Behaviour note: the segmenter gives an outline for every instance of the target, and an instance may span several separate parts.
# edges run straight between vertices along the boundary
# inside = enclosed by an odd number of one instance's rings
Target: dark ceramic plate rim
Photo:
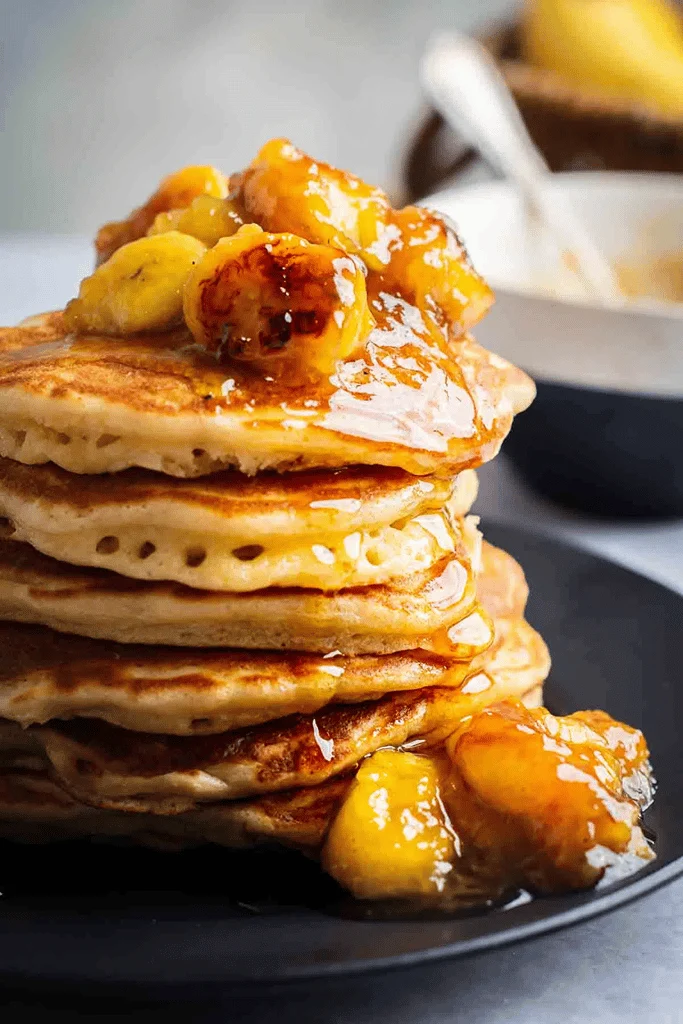
[[[264,969],[242,971],[219,959],[220,949],[207,950],[207,960],[191,960],[189,964],[169,955],[169,948],[163,949],[169,934],[160,933],[156,956],[134,956],[125,963],[125,971],[109,962],[104,949],[99,956],[69,956],[67,964],[56,952],[50,968],[25,962],[21,965],[7,955],[13,940],[11,924],[22,920],[21,908],[15,906],[5,915],[0,899],[0,980],[16,984],[71,985],[102,990],[162,990],[249,986],[255,984],[275,985],[395,969],[491,950],[559,930],[613,910],[667,884],[683,872],[683,853],[662,862],[656,862],[634,876],[597,890],[535,901],[513,908],[470,917],[465,920],[478,923],[480,933],[389,955],[350,956],[334,961],[326,960],[323,947],[316,962],[279,964],[274,957]],[[508,527],[495,526],[485,532],[497,543],[513,548],[529,543],[549,553],[560,548],[593,567],[639,579],[644,586],[668,594],[672,602],[680,602],[683,616],[683,596],[655,582],[611,562],[549,536]],[[97,942],[97,925],[89,932],[87,915],[64,912],[50,922],[33,908],[29,910],[36,934],[49,943],[53,938],[83,930],[75,945]],[[149,916],[142,907],[142,926],[139,911],[112,923],[112,927],[127,928],[134,946],[136,923],[149,942]],[[377,948],[382,949],[382,930],[404,922],[370,922],[352,921],[343,923],[362,931],[366,938],[373,931]],[[289,928],[305,928],[308,910],[297,910],[286,918]],[[411,922],[411,929],[449,928],[450,918],[437,922]],[[221,921],[224,936],[239,926],[239,917]],[[187,919],[187,942],[192,941],[194,919]],[[163,928],[165,917],[163,911],[155,921]],[[174,927],[185,924],[171,918]]]
[[[100,971],[97,977],[73,971],[35,972],[0,968],[0,982],[22,989],[27,985],[51,988],[72,988],[103,993],[155,992],[213,990],[229,987],[234,990],[260,985],[275,986],[400,970],[445,960],[471,956],[481,952],[489,952],[555,932],[601,916],[635,901],[673,881],[683,873],[683,856],[664,866],[645,869],[633,879],[607,887],[597,898],[592,892],[549,898],[559,906],[570,905],[564,910],[536,920],[524,921],[524,910],[533,913],[534,903],[501,912],[506,918],[518,922],[500,931],[490,931],[473,939],[463,939],[407,953],[289,968],[271,974],[234,975],[228,970],[220,977],[213,971],[206,973],[198,971],[181,975],[175,960],[171,971],[154,969],[123,975]],[[365,922],[363,927],[376,928],[378,923]],[[419,927],[420,921],[411,926]]]

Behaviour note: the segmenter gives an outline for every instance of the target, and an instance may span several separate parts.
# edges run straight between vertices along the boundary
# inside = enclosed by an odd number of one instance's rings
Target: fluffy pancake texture
[[[182,735],[212,734],[276,719],[296,712],[311,713],[331,702],[370,700],[390,691],[399,692],[425,686],[459,685],[470,670],[468,661],[456,662],[416,650],[388,655],[326,656],[286,652],[165,648],[117,644],[58,633],[43,627],[0,622],[0,641],[6,653],[0,663],[0,716],[28,725],[77,716],[101,719],[127,729]]]
[[[464,717],[505,696],[521,696],[530,707],[538,704],[550,661],[542,638],[521,618],[527,593],[524,577],[511,556],[483,544],[480,590],[488,606],[498,614],[494,644],[468,664],[415,653],[382,657],[326,658],[271,653],[180,651],[125,647],[53,633],[42,627],[4,624],[9,636],[14,632],[14,659],[3,663],[4,679],[0,681],[0,714],[24,723],[49,718],[48,724],[27,729],[12,721],[0,720],[0,833],[31,842],[84,835],[126,838],[148,845],[171,849],[208,841],[234,848],[272,840],[316,852],[347,789],[353,768],[361,757],[382,745],[397,745],[419,739],[427,750]],[[238,700],[245,705],[245,674],[261,661],[269,665],[276,687],[289,665],[290,687],[305,664],[338,670],[326,678],[340,690],[335,698],[327,688],[317,695],[320,710],[217,734],[218,710],[234,709],[235,691],[221,709],[214,703],[226,695],[213,690],[214,722],[196,723],[207,735],[156,735],[139,729],[146,712],[175,718],[179,694],[188,713],[203,688],[187,678],[200,670],[202,659],[225,672],[224,682],[230,683],[229,668],[238,669]],[[367,683],[388,694],[367,699],[357,690],[355,704],[348,704],[345,676],[360,682],[367,669]],[[424,689],[395,692],[402,667],[405,684],[423,670]],[[138,733],[111,724],[122,712],[136,718]],[[121,682],[132,668],[147,674],[134,680],[131,693]],[[253,699],[260,700],[264,692],[260,679],[251,682]],[[60,722],[58,699],[65,714],[86,716]],[[159,675],[149,686],[155,663]]]
[[[320,784],[249,799],[203,804],[196,809],[173,815],[103,809],[77,799],[59,784],[46,759],[41,766],[24,767],[21,754],[4,759],[0,748],[0,835],[19,841],[38,843],[83,837],[126,838],[137,844],[164,849],[179,849],[208,842],[231,848],[243,848],[262,843],[278,843],[303,850],[312,855],[318,853],[333,819],[352,782],[353,771]],[[530,707],[539,706],[541,695],[538,687],[526,695],[523,702]]]
[[[476,473],[467,470],[454,479],[434,477],[419,478],[398,469],[359,466],[323,471],[302,471],[296,474],[264,473],[253,479],[231,470],[190,481],[136,468],[111,475],[77,476],[50,464],[31,467],[0,457],[0,501],[8,513],[25,522],[25,529],[37,528],[56,533],[68,532],[76,523],[78,528],[118,529],[130,524],[191,530],[218,535],[235,545],[266,542],[276,535],[294,539],[320,539],[391,524],[442,507],[447,500],[455,501],[460,515],[467,513],[476,496]]]
[[[461,686],[435,687],[387,695],[378,700],[351,704],[329,705],[315,715],[296,715],[256,727],[211,736],[179,737],[127,731],[94,720],[76,719],[33,728],[32,733],[44,749],[61,783],[82,800],[113,808],[153,810],[158,813],[180,813],[202,802],[240,798],[297,787],[316,785],[344,771],[382,746],[396,747],[418,738],[431,747],[438,744],[464,720],[492,702],[533,692],[543,683],[549,665],[540,640],[529,625],[517,623],[491,657],[483,656]]]
[[[462,717],[463,709],[476,704],[476,699],[461,698],[456,689],[427,688],[398,695],[390,694],[377,701],[322,709],[315,717],[299,715],[240,732],[188,738],[135,733],[83,719],[36,728],[36,734],[61,782],[80,799],[107,807],[152,809],[160,813],[177,813],[191,808],[197,802],[234,799],[319,783],[353,766],[363,757],[382,746],[398,746],[417,737],[444,738]]]
[[[396,299],[358,357],[339,363],[334,375],[309,386],[269,380],[246,367],[222,365],[184,330],[122,338],[68,335],[59,312],[36,317],[18,327],[0,330],[0,455],[28,464],[52,462],[74,473],[102,473],[140,466],[182,477],[196,477],[233,465],[248,475],[260,470],[371,464],[400,467],[414,474],[455,473],[493,458],[510,428],[514,414],[530,405],[535,387],[523,372],[477,345],[469,336],[452,343],[426,332],[419,311]]]
[[[56,782],[47,768],[33,771],[0,767],[0,835],[21,842],[42,843],[66,839],[100,837],[110,839],[128,839],[136,844],[163,849],[180,849],[208,842],[231,848],[250,847],[259,843],[278,843],[316,854],[323,841],[329,825],[346,793],[350,778],[334,779],[320,786],[279,793],[256,799],[211,804],[186,814],[163,816],[98,809],[78,801]]]
[[[331,656],[284,652],[163,648],[119,644],[59,633],[41,626],[0,623],[0,643],[5,653],[0,663],[0,716],[27,725],[44,723],[53,718],[90,717],[132,730],[183,735],[211,734],[261,723],[299,712],[311,714],[329,703],[371,700],[386,694],[431,686],[458,686],[487,660],[498,676],[507,669],[538,671],[540,679],[547,671],[547,652],[540,639],[523,619],[527,585],[514,559],[484,542],[482,556],[483,571],[476,582],[481,601],[495,619],[494,645],[471,663],[414,650],[387,655]],[[522,692],[533,685],[533,676],[521,686]]]
[[[338,650],[345,654],[386,653],[418,647],[468,659],[491,642],[491,624],[477,607],[475,577],[481,537],[472,522],[465,521],[456,549],[428,569],[381,584],[326,593],[294,588],[274,588],[248,593],[203,591],[172,583],[152,583],[128,579],[105,570],[70,566],[40,554],[27,545],[11,541],[0,542],[0,617],[20,622],[39,623],[60,631],[126,643],[165,644],[182,646],[304,650],[325,653]]]
[[[206,590],[250,591],[272,586],[298,586],[329,589],[377,583],[426,568],[456,547],[452,521],[467,513],[476,495],[476,474],[467,470],[455,480],[413,478],[401,470],[356,467],[332,472],[315,471],[284,475],[266,474],[252,479],[230,471],[202,480],[186,481],[139,469],[104,476],[75,476],[53,465],[29,467],[8,459],[0,459],[0,513],[6,534],[66,563],[107,568],[132,578],[173,581]]]

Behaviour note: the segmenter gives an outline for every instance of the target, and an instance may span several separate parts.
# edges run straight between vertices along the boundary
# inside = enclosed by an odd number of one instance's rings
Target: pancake
[[[413,478],[401,470],[358,467],[330,472],[309,471],[281,476],[270,473],[252,479],[230,470],[204,480],[185,481],[138,468],[111,475],[77,476],[50,464],[31,467],[0,457],[0,515],[5,535],[27,542],[41,552],[71,564],[104,567],[131,578],[174,581],[202,589],[241,592],[273,586],[298,586],[327,589],[378,583],[427,568],[455,546],[451,520],[467,513],[476,495],[476,474],[467,470],[455,480]]]
[[[376,656],[372,655],[327,657],[300,653],[230,650],[213,651],[115,644],[58,633],[44,627],[0,622],[0,644],[4,651],[0,664],[0,716],[28,725],[78,716],[100,719],[127,729],[182,735],[212,734],[269,721],[297,712],[312,713],[332,701],[352,702],[377,698],[390,691],[412,690],[425,686],[458,686],[470,670],[468,661],[456,662],[418,651]]]
[[[476,587],[478,599],[491,617],[496,620],[520,617],[524,614],[527,602],[529,591],[523,569],[509,553],[484,540],[481,547]]]
[[[36,736],[30,731],[22,728],[15,723],[7,720],[0,719],[0,769],[7,768],[34,770],[40,770],[49,765],[45,754],[44,747]]]
[[[180,849],[209,842],[232,848],[250,847],[258,843],[277,843],[315,853],[322,843],[330,823],[348,788],[350,778],[334,779],[320,786],[291,791],[260,798],[205,806],[198,810],[175,816],[162,816],[102,810],[82,803],[71,796],[57,783],[46,768],[35,770],[0,768],[0,836],[21,842],[41,843],[78,838],[128,839],[137,844],[164,849]]]
[[[118,644],[64,634],[39,626],[0,621],[0,716],[28,725],[77,716],[97,718],[127,729],[183,735],[211,734],[265,722],[296,712],[312,713],[328,703],[370,700],[387,693],[429,686],[457,686],[478,666],[414,650],[385,656],[323,656],[300,653],[233,650],[187,650]],[[522,619],[526,598],[526,583],[516,561],[484,542],[482,549],[483,570],[476,583],[486,610],[495,610],[496,634],[493,646],[482,656],[491,659],[502,642],[524,648],[530,646],[529,629]],[[512,576],[517,586],[508,585]]]
[[[351,768],[364,756],[384,746],[394,747],[434,732],[441,740],[474,702],[459,696],[457,689],[428,688],[397,695],[390,694],[377,701],[327,707],[313,716],[299,715],[242,731],[203,737],[169,737],[158,734],[135,733],[86,719],[32,728],[59,780],[74,795],[88,803],[120,810],[142,809],[170,815],[192,809],[196,803],[235,799],[318,784]]]
[[[201,476],[232,465],[248,475],[267,468],[282,470],[362,464],[394,466],[418,475],[438,472],[452,475],[494,457],[510,428],[514,414],[526,408],[535,396],[532,380],[503,359],[487,352],[467,336],[454,343],[426,327],[419,311],[398,298],[382,296],[384,312],[361,354],[340,364],[331,377],[303,384],[263,377],[244,364],[223,364],[196,344],[187,329],[121,338],[67,335],[61,313],[38,315],[18,327],[0,330],[0,454],[30,465],[51,461],[73,473],[102,473],[140,466],[181,477]]]
[[[414,746],[418,739],[428,746],[438,745],[463,720],[489,704],[507,698],[520,698],[542,685],[549,667],[546,650],[537,634],[529,627],[513,632],[489,661],[485,655],[461,687],[429,687],[416,691],[389,694],[376,701],[330,705],[313,715],[296,715],[252,728],[210,736],[183,737],[133,732],[87,718],[32,727],[31,732],[44,749],[60,782],[74,795],[88,803],[125,810],[140,808],[158,813],[180,813],[202,802],[239,798],[318,784],[344,771],[380,747]]]
[[[277,843],[300,849],[314,856],[321,846],[331,822],[347,792],[353,774],[337,777],[319,785],[273,794],[259,798],[202,805],[199,809],[176,815],[158,815],[107,810],[94,807],[77,800],[58,783],[46,765],[32,770],[10,765],[0,767],[0,836],[23,842],[38,843],[77,838],[128,839],[138,844],[165,849],[177,849],[209,842],[232,848],[248,847],[261,843]],[[537,706],[541,697],[537,688],[523,700],[528,706]]]
[[[46,625],[59,631],[120,642],[180,646],[302,650],[323,654],[337,650],[344,654],[387,653],[420,647],[466,660],[488,646],[492,639],[491,624],[476,604],[475,573],[480,537],[472,521],[466,522],[454,554],[445,556],[428,569],[381,584],[328,593],[292,588],[274,588],[248,593],[201,591],[178,584],[130,580],[106,570],[65,565],[15,541],[0,541],[0,619]]]
[[[370,700],[389,692],[428,686],[458,686],[480,663],[459,662],[418,651],[379,656],[320,656],[296,653],[234,650],[214,651],[123,645],[62,634],[43,627],[0,622],[0,644],[5,652],[0,664],[0,716],[28,725],[75,716],[96,717],[127,729],[183,735],[215,733],[268,721],[296,712],[312,713],[328,703]],[[496,637],[493,645],[479,660],[492,658],[502,642],[525,650],[531,643],[530,629],[522,620],[526,596],[524,576],[512,558],[483,543],[483,572],[476,583],[486,609],[496,611]],[[516,588],[508,585],[510,577],[516,578]]]
[[[0,662],[0,716],[26,726],[75,717],[97,718],[126,729],[183,736],[210,735],[278,719],[295,712],[313,713],[329,703],[371,700],[386,694],[433,686],[457,687],[487,664],[498,679],[505,670],[537,672],[541,679],[547,672],[547,652],[536,632],[520,617],[497,620],[494,645],[472,662],[451,660],[417,651],[378,656],[371,655],[327,658],[314,655],[231,650],[215,652],[119,645],[60,634],[42,627],[0,622],[0,644],[5,652]],[[533,678],[520,685],[523,693],[533,682]]]
[[[75,528],[117,531],[130,525],[185,530],[220,536],[234,545],[271,542],[274,534],[297,540],[317,540],[386,525],[439,509],[450,499],[458,515],[466,515],[477,494],[476,473],[467,470],[455,478],[416,478],[402,470],[380,467],[347,467],[331,471],[303,471],[293,474],[264,473],[253,479],[231,470],[189,481],[137,468],[110,475],[73,475],[51,464],[28,466],[0,457],[0,504],[23,528],[63,534]]]

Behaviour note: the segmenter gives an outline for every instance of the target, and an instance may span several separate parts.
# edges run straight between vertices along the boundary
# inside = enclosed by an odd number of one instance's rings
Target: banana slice
[[[385,253],[391,233],[387,234],[387,225],[390,209],[387,197],[380,189],[372,187],[353,175],[311,158],[284,139],[274,139],[267,143],[245,171],[231,179],[231,185],[250,219],[258,223],[266,230],[276,232],[291,231],[311,242],[336,246],[360,255],[369,267],[380,270],[386,261]]]
[[[100,333],[118,335],[171,328],[181,321],[183,287],[190,272],[206,251],[204,244],[192,236],[172,231],[164,234],[138,239],[119,248],[108,261],[97,268],[93,274],[82,281],[78,297],[67,304],[64,317],[67,328],[78,333]]]
[[[210,195],[200,195],[193,200],[189,207],[170,210],[157,215],[147,234],[151,236],[176,230],[197,238],[209,247],[214,246],[221,238],[233,235],[245,223],[234,201],[229,198],[220,198]]]
[[[271,375],[310,375],[311,371],[322,374],[333,372],[336,362],[352,354],[364,342],[374,323],[367,302],[364,268],[360,260],[333,246],[313,244],[290,233],[268,234],[255,225],[246,225],[230,238],[225,238],[209,250],[188,278],[184,296],[184,317],[197,342],[207,349],[254,366]]]
[[[118,248],[145,235],[159,213],[187,208],[197,196],[206,195],[221,199],[228,195],[228,182],[225,176],[214,166],[195,165],[184,168],[164,178],[155,192],[143,205],[135,209],[124,220],[107,223],[98,232],[95,242],[98,265],[108,260]]]

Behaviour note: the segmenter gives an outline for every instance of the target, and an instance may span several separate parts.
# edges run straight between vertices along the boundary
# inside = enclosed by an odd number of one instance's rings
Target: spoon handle
[[[511,181],[515,182],[530,209],[548,229],[565,260],[589,293],[611,303],[623,301],[615,276],[608,262],[576,219],[568,203],[557,191],[548,189],[550,174],[547,164],[531,139],[512,96],[494,61],[482,45],[470,38],[455,32],[437,35],[429,44],[421,65],[422,83],[437,108],[449,123]]]

